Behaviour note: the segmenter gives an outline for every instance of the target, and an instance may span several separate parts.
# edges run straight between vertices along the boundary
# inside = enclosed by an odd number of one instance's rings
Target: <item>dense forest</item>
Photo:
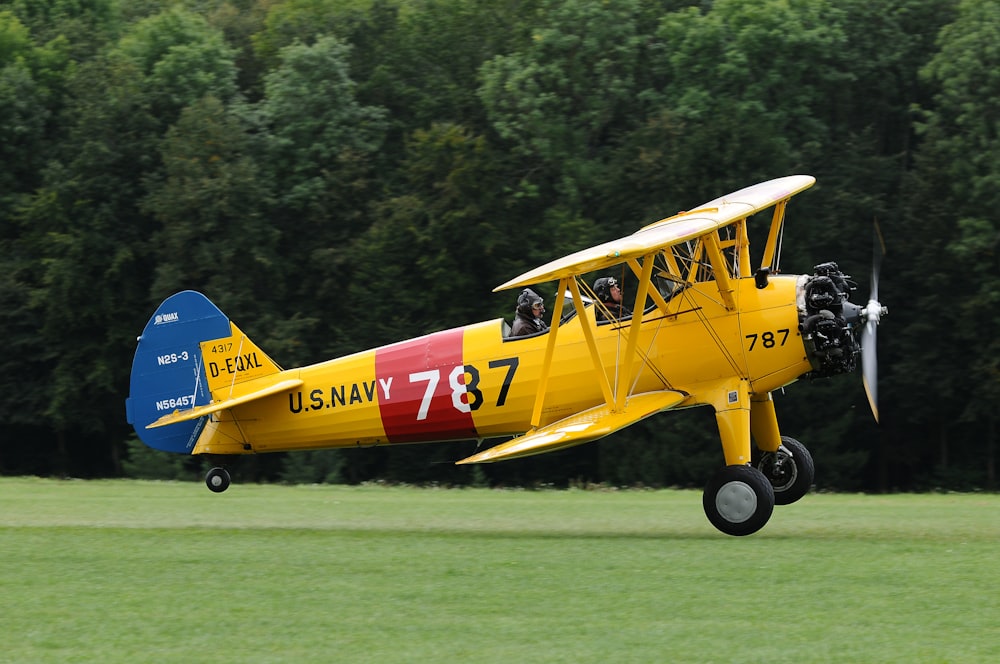
[[[874,423],[858,376],[795,383],[775,397],[783,431],[812,449],[821,488],[852,491],[995,489],[996,432],[1000,399],[1000,2],[987,0],[92,0],[5,0],[0,3],[0,422],[0,473],[82,477],[131,476],[198,477],[198,460],[153,453],[138,443],[125,421],[124,402],[136,337],[161,299],[182,288],[203,291],[281,365],[292,367],[453,326],[513,313],[515,295],[491,289],[529,268],[755,182],[795,173],[816,175],[818,183],[790,205],[781,267],[806,274],[820,261],[837,260],[867,298],[874,221],[886,240],[879,299],[890,308],[879,333],[881,423]],[[470,484],[700,486],[722,459],[713,413],[696,409],[652,418],[603,440],[564,452],[483,467],[453,466],[469,450],[464,443],[251,457],[239,472],[248,480]]]

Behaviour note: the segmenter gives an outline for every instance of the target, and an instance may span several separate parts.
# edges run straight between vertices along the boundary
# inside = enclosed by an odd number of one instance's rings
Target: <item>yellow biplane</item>
[[[702,501],[709,521],[724,534],[747,535],[765,526],[776,504],[794,503],[810,489],[814,475],[813,460],[804,445],[780,434],[771,393],[803,376],[829,376],[853,371],[861,357],[869,399],[877,418],[875,387],[875,328],[886,310],[877,300],[877,269],[873,274],[871,299],[864,307],[849,302],[852,284],[833,262],[816,266],[812,275],[782,275],[777,269],[786,206],[792,196],[812,186],[815,178],[799,174],[754,185],[649,225],[628,236],[565,256],[502,284],[497,291],[558,282],[550,330],[512,338],[507,320],[499,319],[442,331],[301,368],[283,370],[203,295],[192,290],[174,294],[161,304],[140,335],[132,369],[126,416],[144,443],[159,450],[217,457],[284,451],[439,441],[508,439],[457,462],[463,464],[494,462],[562,449],[601,438],[661,411],[709,405],[716,415],[725,463],[707,483]],[[597,315],[602,306],[583,278],[611,270],[628,271],[631,315],[620,319]],[[756,269],[751,263],[748,229],[751,215],[773,207],[766,244]],[[230,476],[222,466],[210,469],[205,484],[218,493],[230,486]],[[751,442],[762,452],[751,465]]]

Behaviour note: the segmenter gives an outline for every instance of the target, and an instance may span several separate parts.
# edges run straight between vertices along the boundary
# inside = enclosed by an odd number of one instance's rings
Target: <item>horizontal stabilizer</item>
[[[461,460],[457,464],[492,462],[511,459],[554,451],[599,439],[663,410],[677,406],[689,396],[685,393],[673,391],[659,391],[634,395],[627,400],[625,409],[614,413],[608,404],[603,404],[568,417]]]
[[[177,410],[160,418],[145,427],[150,429],[196,419],[219,411],[224,410],[262,398],[291,390],[302,386],[305,382],[300,379],[288,379],[247,394],[234,398],[211,403],[186,410]]]

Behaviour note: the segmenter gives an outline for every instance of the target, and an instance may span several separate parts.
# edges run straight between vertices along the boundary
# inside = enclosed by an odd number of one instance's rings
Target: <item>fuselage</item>
[[[549,334],[512,339],[502,318],[438,332],[356,354],[239,383],[223,395],[213,386],[213,399],[230,398],[278,380],[300,379],[301,387],[213,415],[200,436],[194,453],[233,454],[504,437],[529,431],[543,373]],[[711,405],[707,388],[735,375],[748,383],[751,394],[764,394],[793,381],[811,369],[801,337],[796,277],[773,277],[762,290],[749,278],[733,280],[736,307],[728,311],[720,300],[718,286],[710,281],[695,283],[672,297],[667,310],[655,306],[645,311],[638,333],[637,350],[629,367],[622,364],[631,320],[595,324],[593,306],[582,312],[593,331],[600,360],[595,363],[579,314],[559,326],[537,426],[544,426],[605,401],[598,372],[605,372],[614,392],[640,393],[668,389],[688,394],[683,406]]]

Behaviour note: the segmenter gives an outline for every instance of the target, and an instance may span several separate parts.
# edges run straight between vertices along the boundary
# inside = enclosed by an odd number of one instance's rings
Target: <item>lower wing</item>
[[[663,410],[675,407],[689,397],[686,393],[675,391],[659,391],[633,395],[627,401],[624,410],[614,412],[607,403],[578,413],[456,462],[462,464],[490,462],[511,459],[554,451],[599,439]]]

